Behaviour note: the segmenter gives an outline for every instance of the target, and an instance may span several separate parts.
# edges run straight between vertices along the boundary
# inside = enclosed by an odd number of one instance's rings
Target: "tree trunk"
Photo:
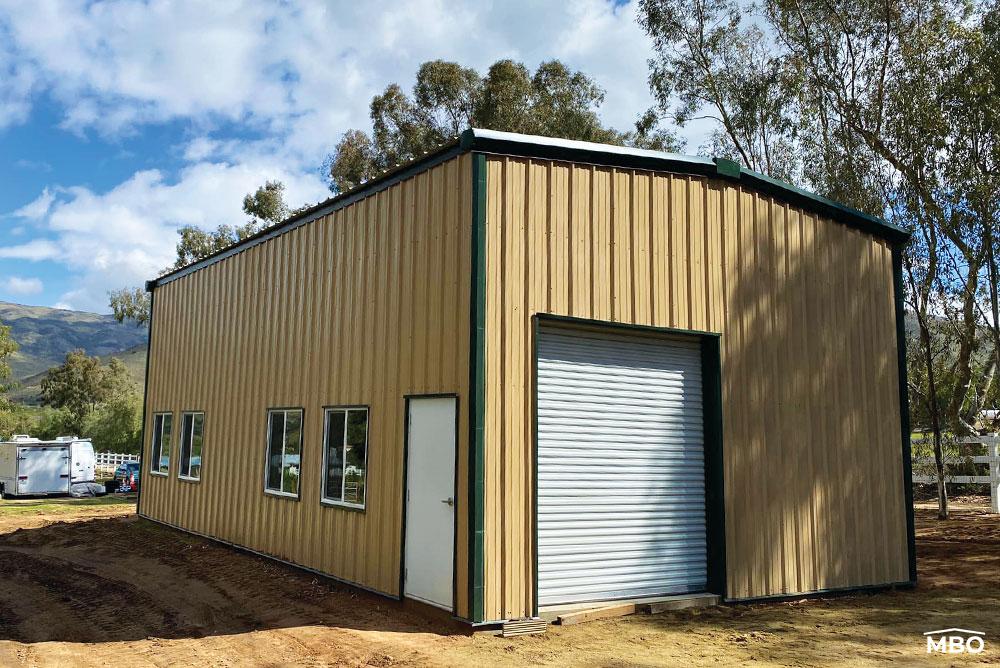
[[[931,420],[934,455],[936,468],[939,512],[938,510],[938,519],[948,519],[948,499],[943,456],[941,428],[941,419],[936,390],[936,378],[933,363],[930,332],[925,319],[925,314],[918,314],[918,324],[920,331],[920,336],[928,378],[928,396],[927,405]]]

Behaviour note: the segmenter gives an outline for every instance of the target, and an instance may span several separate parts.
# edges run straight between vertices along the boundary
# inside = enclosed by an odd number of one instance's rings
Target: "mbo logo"
[[[925,632],[927,646],[926,653],[961,654],[959,653],[978,654],[984,651],[984,638],[985,634],[981,632],[958,628],[949,628],[947,629]]]

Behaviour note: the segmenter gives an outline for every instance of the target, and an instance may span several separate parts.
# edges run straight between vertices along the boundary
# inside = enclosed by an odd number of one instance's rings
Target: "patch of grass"
[[[81,498],[44,498],[5,500],[0,501],[0,516],[8,516],[28,514],[72,514],[82,507],[94,507],[121,506],[123,510],[130,506],[134,507],[136,503],[136,495],[132,494],[120,495],[115,494],[101,497]]]

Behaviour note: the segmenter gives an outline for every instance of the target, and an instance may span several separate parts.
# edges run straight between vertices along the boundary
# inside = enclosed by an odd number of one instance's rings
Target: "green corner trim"
[[[904,499],[906,519],[909,579],[916,584],[917,576],[915,541],[915,524],[913,502],[910,416],[908,398],[908,381],[906,355],[904,292],[902,269],[902,246],[897,244],[892,249],[893,279],[895,310],[899,397]]]
[[[472,153],[472,252],[470,312],[469,453],[469,600],[471,621],[475,623],[484,621],[484,505],[485,501],[484,478],[485,368],[486,235],[486,198],[487,194],[486,159],[483,153]]]
[[[708,560],[708,591],[727,598],[727,560],[724,473],[721,341],[720,336],[700,336],[703,388],[703,431],[705,466],[706,520]]]

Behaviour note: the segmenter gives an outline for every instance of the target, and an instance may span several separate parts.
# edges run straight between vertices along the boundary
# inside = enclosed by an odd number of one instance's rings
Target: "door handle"
[[[444,499],[440,502],[447,504],[449,506],[454,506],[454,500],[452,497],[448,497],[450,498]]]

